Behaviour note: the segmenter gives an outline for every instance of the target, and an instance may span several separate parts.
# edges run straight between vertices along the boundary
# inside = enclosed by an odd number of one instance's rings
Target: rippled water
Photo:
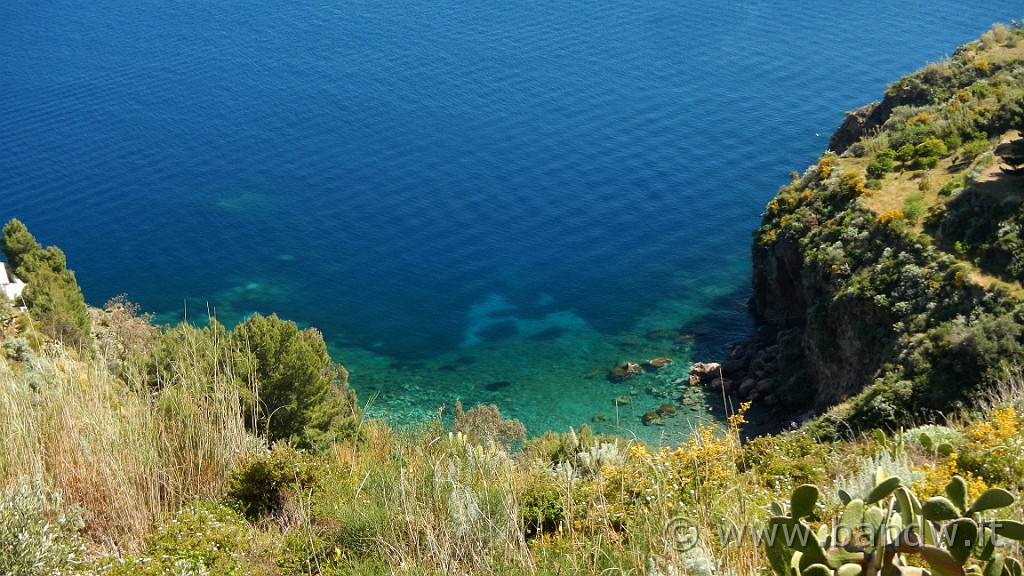
[[[642,427],[638,416],[669,400],[691,357],[713,355],[748,332],[749,241],[762,207],[791,170],[801,170],[821,152],[843,112],[880,96],[885,84],[975,37],[993,22],[1023,16],[1016,2],[821,3],[768,1],[738,3],[558,1],[517,5],[505,2],[264,0],[178,3],[50,0],[4,0],[0,13],[0,218],[19,217],[46,244],[61,245],[93,305],[123,291],[167,322],[204,316],[208,307],[229,324],[257,310],[319,327],[373,413],[408,422],[455,401],[496,403],[536,433],[591,421],[600,430],[634,432],[648,439],[681,434],[716,400],[697,398],[665,427]],[[616,361],[675,357],[675,366],[624,385],[604,378]]]

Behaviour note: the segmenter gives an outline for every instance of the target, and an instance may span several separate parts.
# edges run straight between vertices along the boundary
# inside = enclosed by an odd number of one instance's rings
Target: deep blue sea
[[[696,420],[721,414],[721,400],[696,398],[664,427],[640,426],[639,416],[678,396],[674,391],[690,360],[711,357],[748,333],[749,245],[762,208],[793,170],[802,171],[822,150],[846,111],[880,97],[886,84],[980,35],[993,23],[1024,17],[1024,6],[1015,1],[820,2],[783,0],[739,2],[556,0],[537,2],[425,0],[222,0],[218,1],[6,0],[0,3],[0,220],[19,217],[43,244],[63,247],[90,304],[124,292],[164,322],[201,319],[210,311],[228,325],[257,310],[319,328],[372,414],[405,423],[428,417],[457,400],[496,404],[536,434],[589,422],[600,431],[632,432],[650,440],[673,441]],[[604,377],[617,362],[668,355],[677,361],[669,369],[619,385]]]

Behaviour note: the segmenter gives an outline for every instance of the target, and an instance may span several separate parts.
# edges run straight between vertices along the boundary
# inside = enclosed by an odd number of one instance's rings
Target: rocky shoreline
[[[783,376],[778,339],[779,333],[770,325],[760,325],[748,339],[734,346],[723,361],[698,361],[690,366],[689,385],[700,386],[712,391],[721,391],[736,403],[751,402],[763,415],[746,430],[747,435],[752,436],[795,428],[814,417],[817,412],[811,408],[794,412],[787,407],[800,403],[789,399],[780,398]]]

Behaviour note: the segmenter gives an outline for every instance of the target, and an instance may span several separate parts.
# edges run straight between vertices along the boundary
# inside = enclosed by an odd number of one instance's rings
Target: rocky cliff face
[[[1006,300],[966,282],[967,270],[954,258],[933,247],[929,239],[900,218],[881,217],[869,210],[864,178],[853,171],[836,174],[843,161],[828,154],[798,180],[785,187],[767,207],[752,250],[754,270],[751,306],[760,326],[756,334],[734,352],[723,366],[727,391],[774,408],[786,415],[808,411],[814,414],[841,403],[848,407],[847,424],[853,427],[894,426],[939,415],[958,402],[963,402],[993,374],[992,351],[1018,336],[1010,330],[995,343],[984,340],[983,318],[1008,318],[1013,307]],[[954,354],[963,355],[951,363]]]
[[[921,94],[909,94],[901,91],[897,91],[878,101],[861,107],[847,113],[842,123],[830,137],[828,149],[837,154],[842,154],[865,136],[880,130],[897,106],[907,105],[922,99]]]
[[[761,333],[773,334],[774,338],[762,339],[761,348],[775,347],[779,352],[780,371],[775,387],[775,394],[782,408],[795,409],[808,407],[819,410],[838,402],[869,385],[877,374],[886,346],[891,340],[891,334],[886,334],[887,315],[872,301],[855,297],[838,297],[831,274],[806,261],[797,243],[788,238],[769,246],[756,246],[753,254],[754,268],[751,307],[760,325],[769,328]]]
[[[819,413],[832,406],[847,430],[935,420],[998,390],[1007,368],[1024,366],[1024,289],[996,269],[987,273],[1003,278],[1002,283],[985,280],[984,255],[1005,247],[1003,261],[1017,262],[1024,218],[963,200],[983,195],[999,207],[1024,205],[1024,170],[988,168],[993,163],[1024,164],[1024,153],[996,149],[997,142],[1017,141],[1024,130],[1024,29],[958,48],[952,59],[930,65],[891,84],[882,100],[852,111],[830,139],[829,150],[815,165],[783,187],[767,207],[753,244],[753,294],[750,302],[759,330],[720,364],[724,379],[715,383],[742,400],[752,400],[786,415]],[[978,176],[998,172],[997,181]]]

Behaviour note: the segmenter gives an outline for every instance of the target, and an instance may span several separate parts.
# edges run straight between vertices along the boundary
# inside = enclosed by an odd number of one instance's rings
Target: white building
[[[20,297],[26,285],[23,281],[16,277],[13,272],[8,270],[8,266],[4,263],[0,261],[0,290],[12,303],[16,303]]]

